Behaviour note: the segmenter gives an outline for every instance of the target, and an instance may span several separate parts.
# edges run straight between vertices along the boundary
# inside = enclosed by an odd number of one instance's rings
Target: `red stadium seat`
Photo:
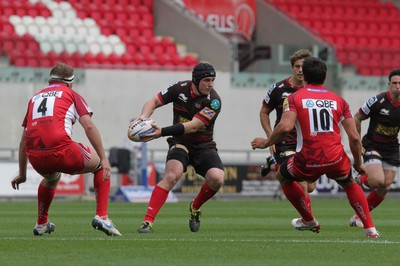
[[[98,64],[125,65],[129,66],[136,65],[144,66],[148,65],[156,67],[162,65],[184,65],[188,63],[178,55],[176,44],[169,38],[154,37],[154,0],[73,0],[69,1],[81,22],[90,18],[94,20],[100,30],[81,30],[90,27],[79,23],[73,23],[68,31],[70,36],[77,35],[82,36],[79,40],[86,36],[99,33],[108,37],[116,34],[123,44],[111,44],[112,50],[107,50],[102,46],[101,54],[97,54],[98,51],[83,41],[79,41],[79,44],[69,43],[66,50],[62,42],[58,41],[57,51],[53,53],[55,47],[50,40],[45,45],[41,44],[32,36],[36,34],[17,36],[14,27],[7,18],[12,15],[25,16],[35,19],[39,17],[47,18],[56,14],[61,14],[61,9],[51,11],[43,1],[20,1],[0,0],[0,42],[2,53],[10,55],[10,61],[19,66],[42,67],[51,67],[58,61],[64,61],[75,67],[102,67]],[[56,3],[61,5],[65,4],[63,0],[55,0]],[[23,27],[18,28],[18,34],[23,34]],[[87,53],[88,49],[93,49],[93,54]],[[63,25],[59,24],[59,29],[63,29]],[[186,60],[191,61],[189,56]]]
[[[164,54],[166,53],[164,52],[166,52],[164,48],[161,44],[156,44],[158,45],[154,45],[153,48],[153,52],[156,56],[160,56]]]
[[[129,17],[128,21],[129,20],[135,25],[139,24],[139,23],[141,19],[140,14],[137,12],[131,12],[133,13],[129,13]]]
[[[144,5],[140,5],[136,7],[138,8],[137,9],[139,13],[143,15],[143,14],[147,13],[151,13],[151,10],[149,9],[150,8]]]
[[[149,10],[152,10],[153,8],[153,0],[142,0],[141,3],[145,6],[149,8]]]
[[[126,53],[121,56],[121,62],[125,65],[132,65],[136,64],[134,59],[136,58],[132,55]]]
[[[138,49],[136,45],[132,44],[128,44],[126,45],[127,53],[130,55],[135,55],[138,51]]]
[[[141,36],[147,39],[149,39],[154,37],[154,33],[152,28],[143,28],[141,31]]]
[[[392,46],[392,42],[390,37],[381,37],[380,41],[381,45],[382,48],[387,49],[392,49],[390,48],[395,47],[397,46]]]
[[[27,67],[27,61],[25,57],[25,56],[20,55],[18,56],[14,57],[16,58],[11,57],[11,63],[16,66],[19,67]]]
[[[150,46],[146,44],[141,44],[143,45],[140,45],[139,49],[140,53],[144,55],[145,56],[147,56],[151,54],[152,52],[152,50]]]
[[[39,67],[40,65],[39,61],[40,59],[36,56],[30,56],[28,57],[27,58],[27,66],[30,67]]]
[[[373,36],[369,38],[368,43],[369,44],[365,45],[373,49],[376,48],[382,47],[381,39],[377,37]]]
[[[128,29],[128,34],[130,37],[130,38],[134,40],[139,38],[141,35],[141,31],[137,28],[132,28]]]
[[[175,44],[173,44],[166,46],[166,50],[165,48],[167,54],[170,56],[176,55],[177,53],[177,48]]]
[[[193,66],[197,64],[198,62],[197,58],[195,57],[197,56],[191,55],[187,55],[184,57],[184,61],[187,66]]]
[[[124,27],[117,27],[115,30],[115,34],[119,36],[122,39],[120,40],[125,40],[127,38],[128,34],[128,29]]]
[[[129,13],[127,11],[123,10],[121,11],[119,11],[115,14],[116,18],[123,22],[125,24],[129,19]]]
[[[340,49],[340,50],[338,49],[336,53],[336,56],[339,62],[345,65],[347,65],[349,63],[348,58],[346,51]]]
[[[112,23],[116,18],[115,13],[112,11],[105,11],[107,12],[103,12],[103,19],[104,19],[110,23]]]

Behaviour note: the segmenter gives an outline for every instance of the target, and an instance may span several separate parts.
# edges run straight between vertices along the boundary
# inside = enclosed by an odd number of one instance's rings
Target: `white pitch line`
[[[290,239],[284,240],[264,239],[260,240],[250,239],[189,239],[167,238],[144,238],[124,239],[123,237],[97,238],[89,238],[91,239],[77,237],[65,238],[66,237],[59,238],[51,236],[42,236],[40,237],[33,237],[29,238],[25,237],[4,237],[0,239],[5,240],[11,241],[22,240],[32,240],[55,241],[97,241],[101,240],[106,241],[135,241],[152,242],[156,241],[175,242],[205,242],[244,243],[337,243],[360,244],[369,244],[392,245],[399,245],[400,241],[377,240],[373,239],[357,240],[352,240],[328,239],[324,240],[308,239]]]

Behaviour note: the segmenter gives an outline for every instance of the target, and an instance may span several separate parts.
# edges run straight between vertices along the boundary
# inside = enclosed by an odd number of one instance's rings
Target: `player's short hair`
[[[393,76],[400,76],[400,68],[398,68],[391,70],[391,71],[388,78],[389,78],[389,83],[391,79]]]
[[[54,82],[60,82],[64,83],[71,84],[74,82],[74,71],[72,67],[64,63],[58,62],[51,70],[50,74],[49,83]]]
[[[325,62],[318,58],[314,57],[308,57],[304,59],[303,68],[302,66],[303,71],[304,79],[308,84],[324,84],[326,77],[327,67],[325,63]]]
[[[312,52],[310,50],[306,49],[301,49],[295,52],[291,55],[290,54],[289,58],[292,68],[294,65],[295,61],[309,57],[313,56],[312,55]]]
[[[200,82],[203,78],[210,77],[216,77],[216,72],[213,66],[207,63],[198,63],[194,68],[192,72],[192,80],[195,86],[198,88]]]

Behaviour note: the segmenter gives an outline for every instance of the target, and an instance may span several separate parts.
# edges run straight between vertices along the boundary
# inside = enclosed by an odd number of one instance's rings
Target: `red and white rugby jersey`
[[[297,113],[296,129],[297,131],[297,144],[296,151],[302,155],[298,157],[304,159],[309,165],[321,165],[337,161],[341,159],[343,147],[341,139],[339,124],[343,119],[353,118],[348,103],[341,97],[337,95],[323,86],[308,85],[287,97],[287,101],[284,105],[284,111],[293,111]]]
[[[70,143],[72,134],[72,129],[75,122],[82,116],[87,114],[92,115],[92,111],[84,99],[77,93],[62,83],[52,83],[33,96],[29,102],[27,112],[22,125],[26,131],[26,143],[27,149],[48,149],[59,148]]]

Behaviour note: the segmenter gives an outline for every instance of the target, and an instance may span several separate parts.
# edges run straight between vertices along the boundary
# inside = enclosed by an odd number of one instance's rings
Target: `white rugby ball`
[[[147,119],[140,120],[133,124],[129,126],[128,131],[128,138],[132,141],[137,142],[141,142],[146,135],[151,133],[155,131],[155,130],[152,126],[152,124],[156,122],[155,121],[149,118],[145,118]]]

